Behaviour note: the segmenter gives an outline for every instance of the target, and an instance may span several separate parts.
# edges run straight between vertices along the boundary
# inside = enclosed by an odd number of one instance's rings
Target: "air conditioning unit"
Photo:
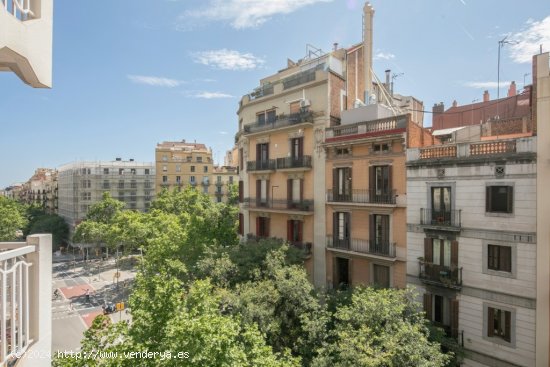
[[[300,101],[300,107],[304,108],[305,107],[309,107],[311,104],[310,100],[306,99],[304,99]]]

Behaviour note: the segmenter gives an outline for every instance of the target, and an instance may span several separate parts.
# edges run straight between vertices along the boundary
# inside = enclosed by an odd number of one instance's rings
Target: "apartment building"
[[[154,185],[155,179],[155,169],[152,163],[135,162],[131,158],[128,162],[118,158],[114,161],[80,162],[69,163],[58,168],[58,214],[64,218],[72,231],[81,220],[85,219],[87,212],[91,205],[102,200],[103,192],[109,192],[113,198],[125,202],[127,209],[146,211],[155,195]]]
[[[407,149],[407,281],[420,291],[428,319],[445,329],[450,336],[457,338],[467,351],[466,366],[535,366],[536,285],[537,233],[536,137],[505,138],[489,135],[486,128],[479,126],[462,127],[463,134],[455,134],[452,143],[431,147]]]
[[[189,143],[184,140],[177,142],[172,142],[168,141],[157,144],[155,152],[156,181],[155,186],[158,193],[163,189],[172,189],[190,185],[215,198],[215,189],[212,181],[214,164],[213,162],[211,149],[200,143]]]
[[[214,196],[216,202],[227,202],[230,194],[230,187],[233,185],[238,185],[238,176],[237,167],[229,166],[213,166],[213,176]]]
[[[36,88],[50,88],[52,84],[52,40],[53,18],[53,0],[0,0],[0,71],[10,71],[14,73],[24,82]]]
[[[334,287],[345,285],[375,285],[381,287],[406,287],[406,231],[406,207],[407,199],[405,163],[406,159],[406,148],[433,145],[433,137],[407,114],[395,116],[390,108],[379,104],[374,104],[342,112],[341,125],[327,128],[325,134],[326,164],[326,243],[327,285]]]
[[[54,169],[42,168],[38,168],[30,179],[24,184],[24,188],[22,194],[22,201],[28,204],[32,204],[43,208],[46,213],[53,214],[57,212],[57,199],[58,195],[57,178],[57,171]]]

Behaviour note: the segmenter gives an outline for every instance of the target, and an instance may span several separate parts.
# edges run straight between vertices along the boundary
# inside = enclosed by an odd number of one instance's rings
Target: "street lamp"
[[[280,186],[274,185],[271,188],[271,208],[273,208],[273,194],[274,188],[278,188]]]

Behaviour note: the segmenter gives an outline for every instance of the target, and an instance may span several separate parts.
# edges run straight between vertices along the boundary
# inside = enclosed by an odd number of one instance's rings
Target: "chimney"
[[[452,107],[457,107],[458,104],[456,100],[454,100],[452,104]]]
[[[334,43],[333,44],[333,51],[337,51],[338,49],[338,43],[336,42]]]
[[[490,101],[490,96],[488,90],[485,90],[483,96],[483,102],[487,102]]]
[[[386,70],[385,71],[385,87],[388,92],[391,93],[390,88],[390,79],[391,71],[392,70],[388,69]]]
[[[432,113],[434,114],[439,113],[443,113],[444,111],[444,104],[445,103],[441,102],[438,104],[434,104],[434,106],[432,108]]]
[[[122,161],[122,159],[118,157],[114,160],[118,161]]]
[[[517,91],[515,81],[512,81],[509,88],[508,93],[508,97],[512,97],[516,95],[517,93]]]
[[[363,24],[364,29],[363,30],[363,51],[364,53],[363,58],[364,68],[365,90],[364,103],[369,104],[370,96],[372,92],[372,75],[371,71],[372,67],[372,56],[373,34],[373,25],[374,9],[368,1],[363,8],[363,15],[364,19]]]

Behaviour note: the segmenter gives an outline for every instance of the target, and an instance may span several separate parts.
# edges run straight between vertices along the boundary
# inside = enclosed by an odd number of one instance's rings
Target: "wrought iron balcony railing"
[[[256,132],[269,130],[282,127],[289,126],[301,123],[308,122],[313,123],[313,113],[308,111],[305,112],[303,112],[287,115],[280,114],[273,120],[269,122],[258,122],[246,125],[243,128],[244,134],[252,133]]]
[[[252,171],[275,170],[276,166],[276,161],[273,159],[267,159],[269,160],[264,160],[248,161],[247,164],[247,171]]]
[[[459,228],[461,227],[461,210],[454,210],[438,211],[431,209],[425,208],[421,208],[420,217],[421,225],[437,226]]]
[[[332,248],[345,250],[368,254],[383,256],[394,258],[396,257],[396,245],[395,243],[379,241],[379,242],[353,238],[343,239],[334,238],[333,234],[326,237],[327,241],[327,247]]]
[[[282,199],[271,199],[249,198],[245,198],[243,202],[245,207],[258,209],[257,208],[277,209],[284,210],[307,211],[305,212],[313,211],[314,200],[305,200],[297,201]]]
[[[306,155],[299,157],[293,157],[277,158],[276,163],[276,168],[278,169],[301,168],[305,167],[312,168],[312,160],[310,155]]]
[[[327,192],[327,201],[332,202],[347,202],[351,203],[374,204],[396,204],[396,190],[389,190],[386,192],[380,192],[376,190],[360,189],[352,189],[351,192],[343,193],[339,193],[339,189],[329,189]]]
[[[455,265],[446,266],[420,260],[419,263],[420,270],[419,271],[419,278],[423,281],[427,283],[439,285],[450,288],[460,289],[462,286],[462,268]]]

